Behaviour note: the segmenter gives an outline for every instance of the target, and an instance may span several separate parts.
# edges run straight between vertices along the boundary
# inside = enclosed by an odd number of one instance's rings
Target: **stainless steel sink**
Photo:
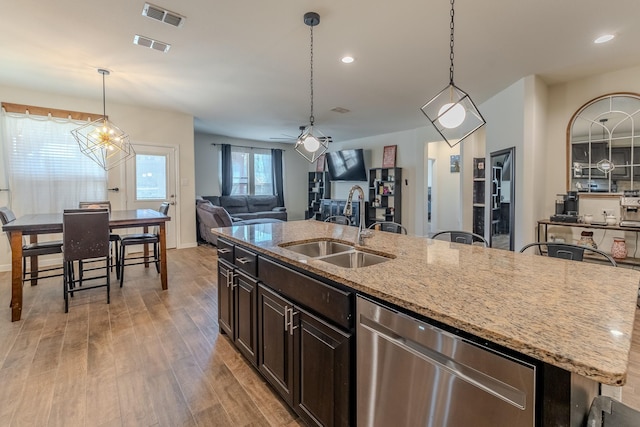
[[[333,241],[325,240],[316,241],[297,244],[286,244],[280,246],[286,249],[306,256],[316,258],[348,251],[353,250],[353,246]]]
[[[390,260],[391,258],[371,253],[354,250],[354,251],[345,252],[332,255],[321,258],[320,260],[340,267],[349,268],[359,268],[378,264]]]

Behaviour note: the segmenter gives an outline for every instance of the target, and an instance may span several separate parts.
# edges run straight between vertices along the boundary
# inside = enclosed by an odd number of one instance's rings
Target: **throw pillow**
[[[217,223],[220,224],[220,227],[227,227],[232,225],[232,221],[231,217],[227,211],[223,208],[218,206],[212,206],[208,208],[212,212]]]

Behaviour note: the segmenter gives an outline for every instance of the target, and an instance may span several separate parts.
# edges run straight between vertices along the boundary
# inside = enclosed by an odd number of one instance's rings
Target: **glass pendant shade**
[[[129,135],[127,134],[106,118],[101,118],[73,130],[71,132],[79,145],[81,152],[98,164],[105,170],[109,170],[123,163],[135,155],[135,151],[129,141]]]
[[[421,112],[426,116],[449,146],[453,147],[486,123],[481,114],[469,96],[469,95],[453,84],[450,84],[423,106],[421,108]]]
[[[129,141],[129,135],[124,132],[108,119],[106,115],[105,82],[105,76],[111,73],[105,69],[98,69],[98,73],[102,74],[103,92],[103,117],[81,126],[71,131],[72,136],[75,138],[79,145],[80,151],[103,168],[105,170],[109,170],[123,163],[135,155],[135,151]]]
[[[321,132],[310,125],[306,127],[302,133],[298,138],[295,145],[295,150],[304,157],[311,163],[315,163],[318,158],[328,149],[328,138],[321,133]]]

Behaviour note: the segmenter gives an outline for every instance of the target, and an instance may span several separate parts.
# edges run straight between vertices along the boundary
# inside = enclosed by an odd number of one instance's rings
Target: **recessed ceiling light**
[[[605,43],[612,40],[615,36],[612,34],[607,34],[599,37],[594,40],[594,43],[598,44]]]
[[[343,63],[348,64],[353,63],[355,59],[353,57],[349,56],[344,56],[341,60]]]

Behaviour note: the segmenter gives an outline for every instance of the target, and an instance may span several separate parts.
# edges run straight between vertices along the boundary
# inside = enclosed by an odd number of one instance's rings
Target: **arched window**
[[[640,190],[640,95],[632,93],[616,93],[602,96],[588,102],[577,111],[572,118],[567,129],[568,164],[568,190],[589,193],[622,193],[626,190]]]

